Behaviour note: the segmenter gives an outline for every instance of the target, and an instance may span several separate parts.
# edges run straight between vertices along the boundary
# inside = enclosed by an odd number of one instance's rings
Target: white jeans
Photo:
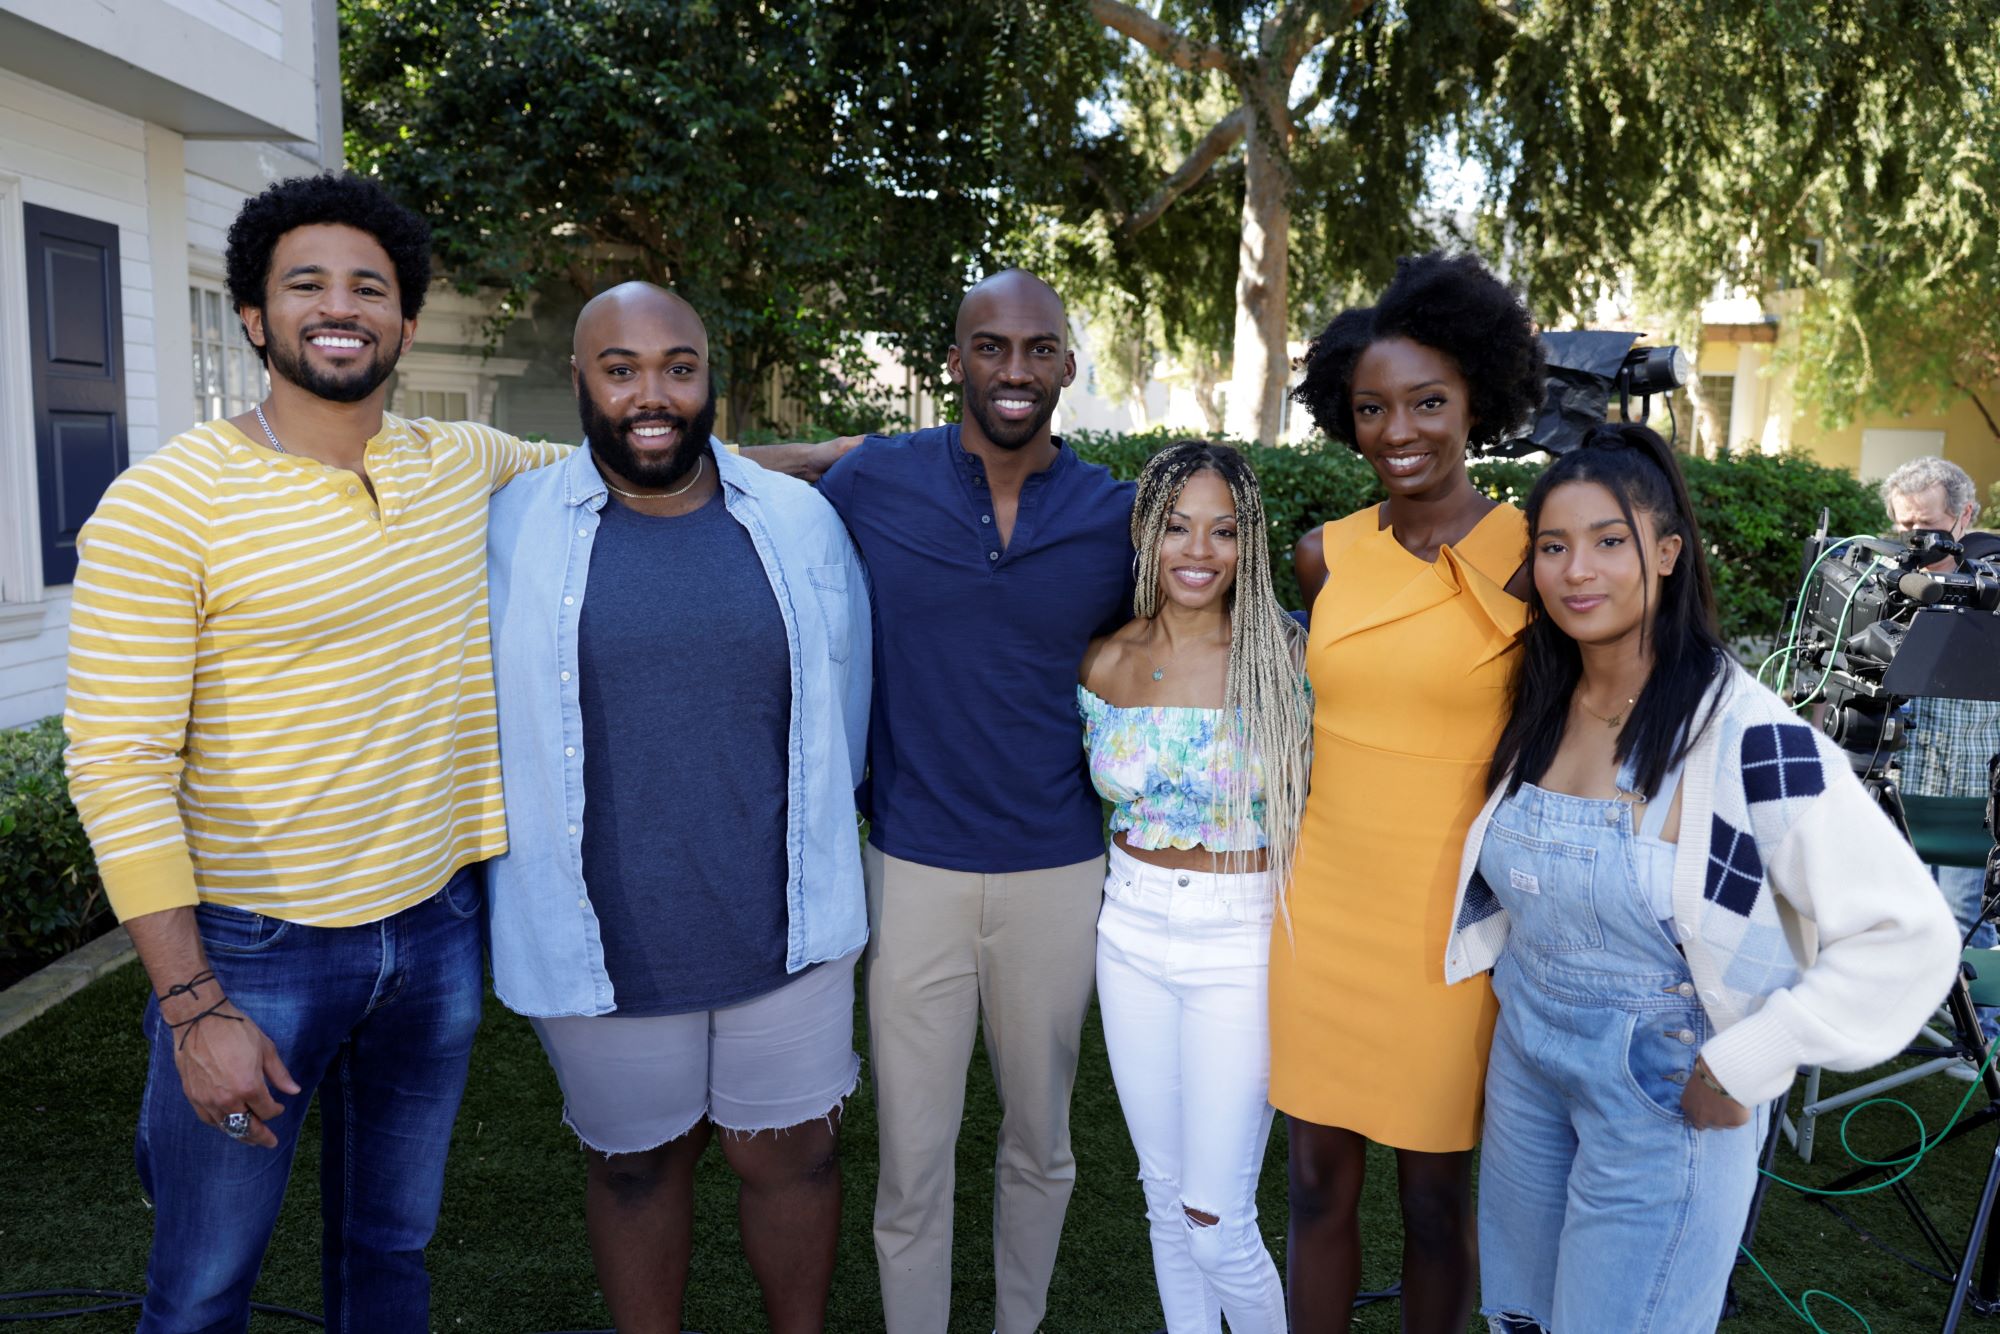
[[[1267,1009],[1268,953],[1274,898],[1269,875],[1170,871],[1139,862],[1113,844],[1098,930],[1097,987],[1112,1072],[1139,1161],[1157,1280],[1168,1334],[1219,1334],[1225,1312],[1233,1334],[1283,1334],[1286,1328],[1283,1287],[1257,1225],[1256,1190],[1274,1112],[1268,1103],[1269,1053]],[[1188,1211],[1216,1217],[1213,1225],[1198,1223]]]

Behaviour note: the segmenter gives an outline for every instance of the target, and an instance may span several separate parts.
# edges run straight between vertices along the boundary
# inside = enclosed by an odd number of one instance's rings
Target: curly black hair
[[[1440,251],[1398,259],[1395,277],[1373,307],[1347,308],[1334,317],[1306,351],[1304,378],[1292,395],[1328,437],[1356,446],[1350,391],[1354,367],[1363,352],[1376,341],[1402,337],[1451,357],[1470,390],[1471,449],[1489,448],[1524,425],[1541,404],[1545,374],[1544,355],[1525,306],[1474,254],[1449,255]]]
[[[395,269],[403,318],[414,319],[422,308],[430,280],[432,263],[430,226],[422,217],[401,205],[376,182],[348,173],[327,173],[281,180],[245,202],[228,231],[226,261],[227,285],[232,307],[264,308],[272,258],[278,239],[296,228],[321,224],[340,224],[368,233],[387,251]],[[267,349],[256,347],[261,358]]]

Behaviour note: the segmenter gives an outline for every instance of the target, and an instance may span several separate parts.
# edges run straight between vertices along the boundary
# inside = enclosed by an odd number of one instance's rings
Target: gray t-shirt
[[[720,493],[700,510],[670,519],[641,515],[608,497],[591,556],[578,641],[584,768],[583,866],[588,895],[599,920],[606,966],[619,1015],[662,1015],[712,1009],[767,993],[787,982],[786,829],[791,686],[787,635],[776,599],[748,532],[729,516]]]

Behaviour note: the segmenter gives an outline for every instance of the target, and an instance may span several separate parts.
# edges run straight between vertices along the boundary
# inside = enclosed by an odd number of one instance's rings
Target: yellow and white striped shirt
[[[66,758],[71,795],[90,837],[111,904],[121,919],[207,900],[314,925],[356,925],[389,916],[432,895],[457,868],[506,850],[484,565],[488,496],[519,472],[555,460],[565,446],[526,443],[481,425],[386,417],[364,453],[373,497],[357,474],[265,448],[220,420],[183,434],[117,478],[81,533],[70,633]]]

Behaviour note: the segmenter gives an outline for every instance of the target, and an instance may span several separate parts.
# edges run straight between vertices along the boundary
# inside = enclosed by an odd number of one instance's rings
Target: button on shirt
[[[828,471],[819,488],[844,519],[870,571],[875,605],[875,688],[864,804],[874,845],[889,855],[944,869],[1003,874],[1073,864],[1103,853],[1101,804],[1087,776],[1075,698],[1076,673],[1090,638],[1121,625],[1131,614],[1130,520],[1135,489],[1061,444],[1053,465],[1025,480],[1011,539],[1002,545],[982,460],[963,449],[957,425],[892,437],[871,436]]]

